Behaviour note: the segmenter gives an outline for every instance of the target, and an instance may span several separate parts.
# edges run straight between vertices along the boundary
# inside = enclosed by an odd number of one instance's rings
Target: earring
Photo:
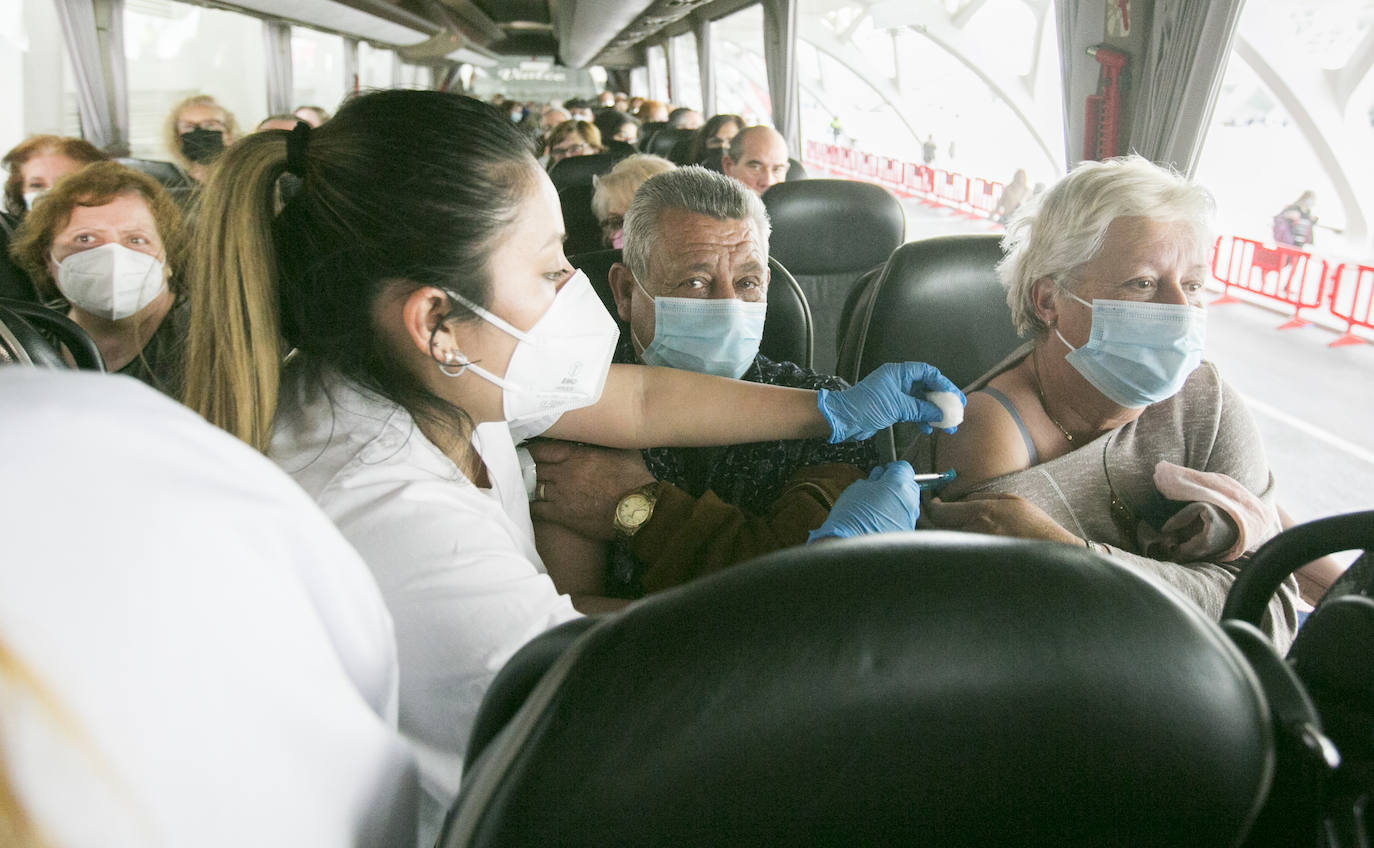
[[[445,375],[451,377],[461,376],[466,370],[470,362],[457,351],[450,348],[445,354],[442,362],[437,363],[438,370]],[[455,370],[450,370],[455,365],[460,366]]]

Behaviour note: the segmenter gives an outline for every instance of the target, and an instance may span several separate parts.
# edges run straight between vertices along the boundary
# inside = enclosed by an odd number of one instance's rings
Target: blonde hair
[[[176,126],[183,111],[192,106],[205,106],[219,110],[222,122],[226,127],[223,142],[226,148],[238,139],[240,132],[235,116],[226,108],[220,104],[211,95],[197,94],[188,97],[177,103],[169,113],[164,125],[163,141],[175,162],[184,170],[190,168],[193,163],[181,152],[180,137]]]
[[[593,177],[594,191],[592,202],[593,213],[599,223],[604,223],[612,208],[627,210],[636,190],[643,182],[656,175],[674,169],[674,163],[662,157],[649,154],[634,154],[620,161],[605,175]]]
[[[578,120],[567,120],[555,126],[549,133],[546,143],[546,147],[550,152],[558,144],[567,138],[575,134],[580,135],[587,144],[599,152],[603,149],[601,133],[594,123]]]
[[[176,295],[183,292],[189,245],[181,212],[172,198],[154,178],[113,161],[103,161],[89,165],[61,180],[23,220],[16,231],[10,246],[11,255],[45,296],[58,294],[48,264],[54,237],[69,221],[75,208],[104,206],[123,194],[137,193],[145,202],[153,218],[165,251],[164,263],[173,271],[168,286]]]
[[[1107,160],[1082,162],[1036,200],[1023,204],[1013,216],[1001,244],[1005,256],[998,266],[1015,327],[1020,335],[1044,339],[1049,329],[1034,310],[1034,284],[1046,277],[1068,287],[1073,274],[1100,253],[1109,225],[1120,217],[1141,217],[1161,221],[1177,221],[1187,223],[1201,246],[1210,243],[1215,205],[1209,191],[1177,173],[1159,166],[1136,154]]]

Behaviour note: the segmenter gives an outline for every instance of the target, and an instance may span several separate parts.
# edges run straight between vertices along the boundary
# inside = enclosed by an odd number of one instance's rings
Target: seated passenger
[[[376,585],[362,561],[318,508],[280,469],[177,404],[125,378],[11,366],[0,373],[0,509],[0,714],[0,843],[13,848],[177,845],[414,846],[418,787],[414,756],[396,731],[398,665],[391,621]],[[18,819],[42,838],[26,841],[13,829]]]
[[[0,297],[40,303],[42,295],[35,284],[11,258],[9,248],[15,229],[36,200],[48,192],[59,179],[91,163],[108,159],[106,154],[84,140],[53,135],[41,135],[28,138],[4,155],[3,164],[8,173],[5,185],[4,208],[0,213]]]
[[[761,195],[772,185],[785,181],[790,165],[787,146],[781,135],[771,128],[760,125],[743,129],[733,137],[721,160],[723,173],[742,182],[756,194]]]
[[[701,128],[704,122],[701,113],[696,110],[685,107],[679,107],[671,111],[667,120],[670,127],[674,128],[696,130]]]
[[[595,125],[589,122],[580,120],[570,120],[556,126],[549,134],[546,144],[549,171],[559,162],[566,158],[595,154],[603,151],[601,134]]]
[[[174,397],[180,396],[182,354],[189,314],[183,284],[188,246],[179,209],[157,180],[112,161],[93,164],[60,182],[25,220],[15,235],[12,254],[48,298],[58,294],[68,305],[66,314],[93,338],[109,371],[129,375]]]
[[[285,130],[289,131],[293,129],[298,121],[304,120],[293,114],[279,114],[267,117],[257,124],[254,131],[259,132],[270,130]]]
[[[1240,397],[1202,357],[1206,318],[1202,300],[1211,236],[1212,199],[1204,189],[1139,157],[1082,163],[1013,221],[1003,242],[1008,252],[999,268],[1017,329],[1032,340],[973,385],[963,426],[956,436],[936,438],[933,461],[922,455],[913,464],[958,471],[945,495],[926,509],[930,526],[1086,545],[1168,583],[1216,619],[1245,556],[1279,529],[1273,505],[1274,483],[1255,424]],[[1295,630],[1294,587],[1291,578],[1270,606],[1267,627],[1282,653]]]
[[[330,119],[330,114],[322,107],[311,105],[303,105],[296,108],[293,113],[296,118],[310,124],[312,128],[317,128]]]
[[[237,140],[239,129],[233,114],[208,95],[194,95],[180,102],[169,113],[165,130],[165,142],[176,164],[196,183],[203,183],[207,176],[209,165],[222,151]]]
[[[608,247],[619,249],[623,246],[624,217],[637,190],[644,181],[658,174],[674,169],[675,165],[664,158],[647,154],[635,154],[622,160],[606,175],[594,178],[594,192],[592,200],[592,211],[602,230],[604,244]]]
[[[642,125],[651,123],[663,125],[668,121],[669,109],[666,103],[656,100],[643,100],[633,114]]]
[[[730,142],[745,126],[744,121],[739,116],[731,114],[717,114],[707,121],[695,135],[688,154],[688,161],[697,164],[704,164],[708,154],[718,154],[728,148]]]
[[[656,447],[642,452],[543,442],[531,443],[539,481],[533,506],[541,551],[556,584],[590,610],[601,608],[594,596],[637,597],[782,547],[800,544],[821,524],[841,490],[871,470],[878,459],[870,442],[834,445],[821,438],[765,441],[719,448]],[[767,245],[770,227],[762,202],[736,181],[696,166],[655,175],[638,189],[626,218],[624,263],[611,266],[610,283],[620,317],[630,330],[621,336],[615,359],[781,386],[833,390],[845,387],[841,380],[759,355],[769,282]],[[941,376],[926,385],[953,389]],[[641,515],[625,519],[633,506]]]
[[[577,614],[548,578],[534,544],[527,492],[517,461],[513,439],[547,431],[554,438],[631,448],[817,438],[862,439],[898,418],[915,420],[928,412],[909,394],[926,368],[894,364],[849,391],[819,393],[705,376],[681,370],[610,365],[618,330],[585,276],[567,267],[559,198],[516,127],[480,101],[434,91],[390,90],[353,97],[319,130],[253,134],[229,149],[212,174],[198,237],[186,401],[207,419],[271,455],[314,497],[371,567],[396,624],[400,666],[400,728],[418,751],[422,776],[422,844],[430,844],[458,788],[464,751],[477,707],[496,670],[529,638]],[[302,179],[301,193],[276,214],[264,201],[282,168]]]
[[[596,117],[595,124],[603,141],[619,141],[633,146],[638,142],[640,122],[628,114],[612,110],[603,110]]]

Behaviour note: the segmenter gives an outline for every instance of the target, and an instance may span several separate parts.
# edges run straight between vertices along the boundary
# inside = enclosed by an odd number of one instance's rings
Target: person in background
[[[739,180],[760,196],[772,185],[785,181],[790,167],[787,145],[782,136],[770,127],[759,125],[741,130],[731,141],[722,158],[722,170],[724,174]]]
[[[689,153],[689,161],[696,164],[705,164],[708,156],[713,155],[719,156],[729,145],[731,140],[745,127],[743,119],[734,114],[717,114],[708,120],[695,135]]]
[[[367,566],[310,498],[274,464],[171,400],[125,378],[56,369],[0,367],[0,475],[0,586],[0,843],[10,848],[145,848],[156,845],[288,845],[309,848],[414,846],[419,792],[414,756],[396,731],[398,665],[391,619]],[[34,837],[29,842],[7,827],[27,818]]]
[[[578,120],[569,120],[557,126],[549,135],[547,146],[549,155],[547,167],[551,170],[559,162],[567,158],[598,153],[603,151],[601,135],[595,124]]]
[[[305,120],[294,114],[278,114],[265,118],[255,126],[254,132],[260,132],[268,130],[284,130],[289,131],[293,129],[298,121]]]
[[[602,90],[597,96],[597,105],[602,108],[614,108],[616,97],[614,92],[607,90]]]
[[[109,371],[131,376],[176,398],[180,395],[182,355],[189,317],[184,282],[189,247],[179,208],[155,179],[114,162],[99,162],[62,180],[21,224],[10,252],[46,295],[59,295],[70,305],[66,314],[93,338]]]
[[[621,111],[627,111],[633,115],[637,115],[640,109],[641,105],[645,102],[646,98],[636,95],[628,99],[628,108]]]
[[[542,109],[540,120],[540,131],[546,137],[558,125],[572,119],[571,114],[564,108],[560,106],[548,106]]]
[[[0,213],[0,296],[31,302],[42,302],[42,292],[10,257],[9,246],[16,228],[35,202],[50,190],[58,180],[91,163],[108,159],[105,153],[84,140],[53,135],[39,135],[28,138],[4,155],[3,164],[8,174],[4,191],[4,209]]]
[[[991,215],[996,221],[1004,224],[1008,222],[1015,211],[1033,195],[1024,169],[1017,169],[1014,174],[1013,179],[1005,186]]]
[[[1274,219],[1274,239],[1276,243],[1289,245],[1303,250],[1314,241],[1314,230],[1317,220],[1314,210],[1316,196],[1314,191],[1306,190],[1295,201],[1284,208]]]
[[[298,118],[311,125],[312,128],[317,128],[325,122],[329,120],[331,114],[321,107],[312,105],[303,105],[296,108],[293,114]]]
[[[675,165],[667,159],[647,154],[636,154],[622,160],[607,174],[593,178],[594,190],[592,201],[593,212],[602,230],[603,242],[607,247],[619,249],[623,246],[624,217],[639,186],[653,176],[673,169]]]
[[[699,111],[685,107],[673,109],[667,119],[670,127],[680,129],[698,130],[703,126],[704,120]]]
[[[208,173],[208,167],[223,149],[234,143],[240,134],[235,116],[209,95],[194,95],[178,103],[170,112],[165,127],[165,142],[175,161],[195,183],[203,183]]]
[[[1274,483],[1258,430],[1243,400],[1203,358],[1206,319],[1203,299],[1215,206],[1206,189],[1135,155],[1082,163],[1014,218],[1002,242],[1006,255],[999,267],[1015,326],[1030,341],[973,384],[960,433],[917,446],[912,462],[918,467],[956,470],[958,476],[939,501],[927,505],[924,519],[931,527],[1059,542],[1089,548],[1168,584],[1215,620],[1247,554],[1280,530]],[[1296,583],[1290,578],[1270,603],[1265,626],[1282,656],[1296,628]]]
[[[592,108],[592,102],[582,98],[573,98],[564,102],[563,106],[569,111],[572,120],[581,121],[591,123],[594,119],[594,112]]]
[[[642,125],[652,123],[663,124],[667,122],[669,113],[668,105],[660,101],[654,100],[644,100],[633,114]]]
[[[633,110],[630,103],[630,99],[626,93],[622,92],[616,92],[612,107],[619,111],[633,114]]]
[[[600,112],[596,117],[595,124],[604,143],[619,142],[632,146],[638,142],[640,126],[639,121],[627,114],[609,109]]]
[[[824,439],[790,439],[705,449],[657,447],[639,452],[541,440],[528,445],[536,464],[536,501],[532,506],[540,549],[554,583],[589,612],[604,608],[601,597],[633,598],[672,586],[784,546],[802,544],[815,529],[825,536],[914,528],[919,499],[910,466],[896,469],[885,483],[907,498],[897,520],[856,524],[853,515],[827,515],[843,491],[873,470],[878,458],[870,440],[835,445]],[[650,365],[794,388],[843,390],[844,381],[759,354],[768,299],[768,216],[759,198],[736,181],[694,165],[664,171],[641,184],[626,215],[624,260],[610,269],[610,286],[623,325],[615,362]],[[931,368],[921,379],[925,388],[955,389]]]

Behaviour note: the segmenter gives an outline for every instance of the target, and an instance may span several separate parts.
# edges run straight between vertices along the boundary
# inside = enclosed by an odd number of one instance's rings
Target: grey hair
[[[1043,339],[1049,329],[1035,313],[1033,288],[1038,279],[1049,278],[1067,287],[1073,274],[1099,254],[1109,225],[1119,217],[1143,217],[1159,221],[1185,222],[1204,250],[1211,242],[1215,204],[1210,192],[1185,177],[1135,154],[1102,161],[1083,161],[1036,200],[1024,204],[1008,224],[1001,245],[1005,255],[998,268],[1017,333]]]
[[[650,254],[653,245],[666,239],[658,230],[663,213],[670,209],[678,209],[723,221],[747,219],[752,223],[766,249],[771,231],[771,226],[767,212],[760,198],[739,181],[699,166],[687,166],[656,175],[645,181],[636,192],[625,216],[624,227],[624,263],[641,283],[648,279]]]

